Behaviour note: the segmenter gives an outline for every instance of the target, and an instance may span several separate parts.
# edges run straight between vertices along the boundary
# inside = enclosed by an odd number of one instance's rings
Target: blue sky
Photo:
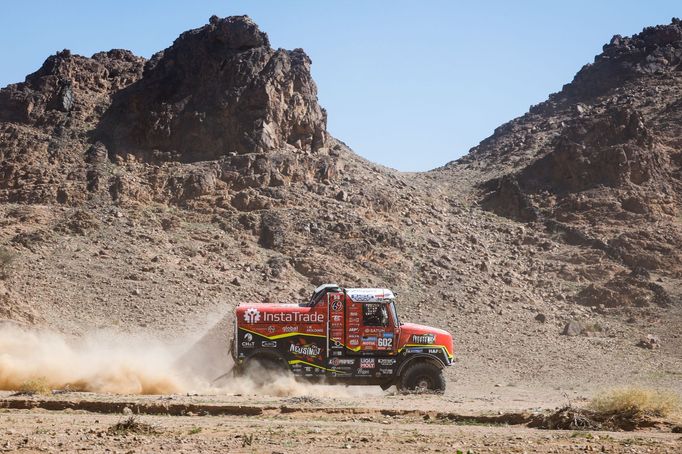
[[[461,156],[503,123],[526,112],[530,105],[541,101],[569,81],[582,65],[591,61],[613,34],[631,35],[646,26],[670,22],[671,17],[682,15],[679,1],[496,1],[310,0],[210,0],[121,0],[108,2],[88,0],[26,2],[3,2],[0,18],[0,86],[24,80],[25,75],[36,70],[47,56],[66,47],[87,57],[100,50],[123,47],[146,57],[168,46],[182,31],[204,25],[211,15],[249,14],[269,35],[273,47],[304,48],[313,60],[313,75],[318,85],[320,102],[328,110],[330,132],[370,160],[405,171],[429,170]]]

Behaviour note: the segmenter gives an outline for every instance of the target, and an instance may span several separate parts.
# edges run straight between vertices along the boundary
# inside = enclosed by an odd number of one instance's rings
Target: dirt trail
[[[1,410],[0,430],[3,435],[1,449],[8,452],[75,452],[81,449],[93,449],[97,452],[112,450],[120,452],[157,452],[170,450],[178,452],[384,452],[401,449],[411,452],[521,452],[556,453],[583,451],[597,451],[615,453],[677,453],[682,446],[679,434],[651,432],[628,433],[618,432],[554,431],[530,429],[522,426],[509,426],[489,421],[438,419],[415,413],[400,414],[315,410],[311,406],[310,411],[273,412],[267,411],[257,415],[240,415],[204,416],[197,414],[183,416],[149,415],[136,416],[131,432],[112,432],[112,425],[128,420],[128,415],[92,413],[80,410],[51,411],[38,409],[28,410]],[[148,433],[135,432],[134,423],[149,424],[153,430]],[[299,408],[306,408],[306,403],[300,403]]]

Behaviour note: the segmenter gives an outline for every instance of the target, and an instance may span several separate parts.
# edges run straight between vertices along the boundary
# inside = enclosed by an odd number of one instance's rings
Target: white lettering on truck
[[[244,313],[244,321],[249,324],[253,324],[262,321],[262,323],[324,323],[324,314],[317,312],[299,312],[297,311],[273,313],[267,312],[261,312],[256,308],[248,308]]]

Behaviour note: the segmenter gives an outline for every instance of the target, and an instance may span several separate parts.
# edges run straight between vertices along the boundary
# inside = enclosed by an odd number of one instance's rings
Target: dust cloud
[[[171,344],[149,336],[125,334],[107,330],[91,333],[78,338],[68,338],[58,333],[24,328],[19,326],[0,324],[0,390],[19,391],[32,391],[36,387],[52,390],[64,390],[119,394],[164,394],[197,393],[207,395],[241,395],[298,396],[336,398],[382,395],[379,387],[353,387],[300,382],[288,373],[271,376],[266,385],[257,384],[246,377],[234,377],[230,370],[233,364],[229,354],[229,320],[222,320],[204,331],[202,337]]]
[[[332,398],[336,399],[378,396],[385,395],[379,386],[349,386],[338,384],[329,384],[322,382],[313,383],[297,379],[291,374],[284,372],[274,374],[268,370],[267,384],[256,383],[247,377],[226,377],[215,382],[215,390],[235,394],[247,395],[252,394],[279,397],[299,397]]]
[[[28,390],[32,387],[46,387],[50,389],[65,389],[105,393],[134,394],[161,394],[181,392],[185,386],[184,379],[172,368],[173,356],[159,343],[149,339],[132,339],[120,334],[104,331],[87,335],[76,340],[70,340],[54,332],[29,330],[14,326],[1,326],[0,331],[0,390]]]

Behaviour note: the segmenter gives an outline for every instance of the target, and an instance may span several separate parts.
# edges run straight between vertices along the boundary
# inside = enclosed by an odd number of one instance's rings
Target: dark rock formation
[[[230,153],[244,154],[291,147],[306,151],[315,151],[325,144],[326,114],[317,103],[316,88],[310,74],[310,59],[300,48],[292,51],[271,49],[267,38],[249,18],[245,17],[214,18],[204,27],[183,33],[170,48],[158,53],[146,64],[143,78],[116,95],[95,135],[110,147],[112,154],[135,154],[149,161],[177,160],[187,162],[215,159]]]
[[[107,197],[118,203],[136,199],[181,202],[222,190],[241,190],[332,178],[336,164],[324,153],[313,153],[326,145],[326,114],[317,103],[316,87],[310,75],[310,60],[302,50],[272,50],[267,37],[248,17],[211,18],[209,25],[183,33],[172,46],[146,61],[125,50],[112,50],[84,58],[65,50],[49,57],[38,71],[28,76],[25,81],[0,90],[0,191],[0,201],[77,205],[91,197]],[[107,159],[121,165],[131,159],[148,163],[223,160],[208,170],[201,168],[148,168],[143,179],[113,171],[106,165]],[[248,210],[270,204],[255,196],[240,195],[235,205],[249,198]]]
[[[556,96],[567,96],[585,98],[600,96],[634,78],[644,75],[661,75],[682,70],[682,21],[674,17],[671,24],[644,28],[642,32],[631,37],[614,36],[608,44],[604,45],[602,54],[595,57],[595,62],[584,66],[576,75],[573,82],[565,86],[561,93]]]
[[[637,111],[619,108],[606,110],[604,114],[591,116],[577,121],[562,132],[555,142],[553,151],[526,168],[521,173],[519,180],[524,188],[536,191],[546,189],[556,193],[581,191],[599,186],[620,187],[630,184],[642,185],[657,177],[661,177],[666,168],[665,156],[657,148],[653,135],[645,125],[642,115]]]

